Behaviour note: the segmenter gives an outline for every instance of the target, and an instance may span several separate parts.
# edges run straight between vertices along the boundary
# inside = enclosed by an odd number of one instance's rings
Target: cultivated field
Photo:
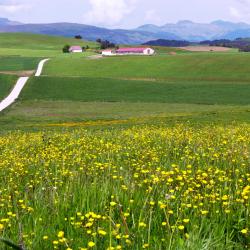
[[[95,55],[92,51],[76,55],[60,53],[62,46],[67,43],[80,43],[74,39],[20,34],[13,35],[0,34],[0,73],[0,95],[0,99],[7,95],[17,78],[20,72],[34,71],[40,58],[51,57],[40,78],[31,77],[16,103],[0,114],[0,239],[1,250],[11,244],[18,249],[102,250],[125,249],[148,249],[152,250],[171,249],[209,250],[214,249],[250,249],[250,172],[249,168],[250,130],[250,55],[246,53],[229,52],[195,53],[176,50],[176,54],[169,55],[170,48],[161,48],[155,57],[140,57],[136,56],[90,59],[88,55]],[[96,43],[82,42],[96,48]],[[23,39],[21,44],[17,39]]]
[[[188,46],[186,47],[181,47],[181,49],[193,52],[227,52],[233,50],[230,48],[215,46]]]

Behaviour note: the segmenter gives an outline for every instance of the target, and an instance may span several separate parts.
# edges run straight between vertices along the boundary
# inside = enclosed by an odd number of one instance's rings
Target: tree
[[[77,35],[76,34],[75,39],[82,39],[82,36],[81,35]]]
[[[65,45],[62,50],[64,54],[65,53],[69,53],[70,45]]]
[[[96,42],[101,44],[102,42],[102,40],[100,38],[96,40]]]
[[[86,50],[90,48],[88,47],[90,46],[86,45]]]

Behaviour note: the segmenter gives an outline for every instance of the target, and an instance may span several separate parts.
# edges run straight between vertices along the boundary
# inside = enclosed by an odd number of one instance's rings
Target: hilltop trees
[[[77,35],[76,34],[75,39],[82,39],[82,36],[81,35]]]
[[[96,42],[100,44],[100,48],[103,49],[111,48],[115,48],[117,46],[115,44],[107,40],[105,40],[97,39]]]

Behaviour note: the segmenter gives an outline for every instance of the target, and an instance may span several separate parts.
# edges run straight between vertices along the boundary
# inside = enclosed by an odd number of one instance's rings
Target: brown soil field
[[[19,76],[20,77],[28,77],[33,75],[35,71],[34,70],[31,70],[27,71],[0,71],[0,74],[15,75]]]
[[[210,52],[208,51],[214,52],[212,51],[217,52],[226,52],[231,50],[231,48],[220,47],[214,46],[189,46],[185,47],[181,47],[181,49],[194,52]]]

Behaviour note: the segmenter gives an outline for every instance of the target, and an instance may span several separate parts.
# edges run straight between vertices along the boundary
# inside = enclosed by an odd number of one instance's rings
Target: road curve
[[[0,112],[7,108],[8,107],[13,103],[15,102],[15,101],[19,96],[22,90],[27,82],[29,78],[30,77],[20,77],[17,82],[10,94],[2,101],[0,103]],[[40,76],[42,72],[44,64],[50,59],[44,59],[39,63],[35,76]]]
[[[11,92],[0,104],[0,112],[6,108],[10,105],[17,99],[26,83],[28,81],[29,77],[20,77],[17,82],[15,86]]]
[[[40,76],[42,72],[44,65],[48,60],[51,60],[49,59],[45,59],[39,62],[37,70],[35,74],[36,77]]]

